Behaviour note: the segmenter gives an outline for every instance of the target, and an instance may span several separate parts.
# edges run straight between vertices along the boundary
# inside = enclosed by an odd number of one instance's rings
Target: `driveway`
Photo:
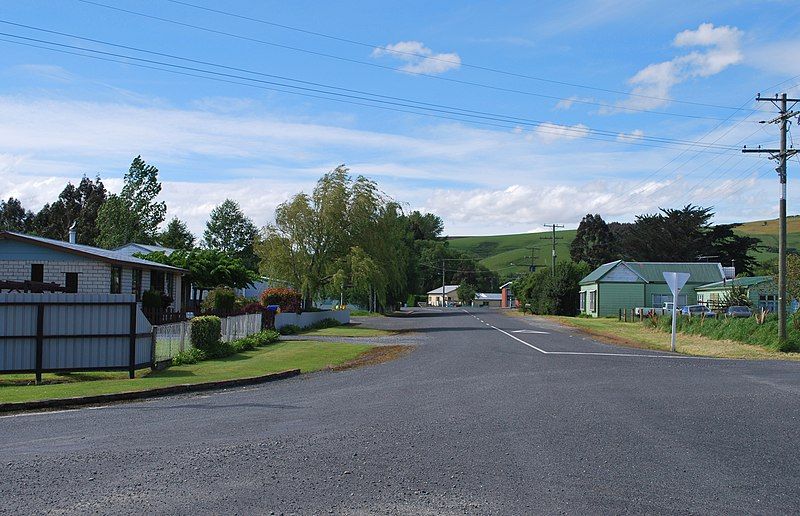
[[[674,512],[689,513],[795,513],[800,507],[800,461],[797,445],[800,404],[800,364],[688,358],[677,355],[620,348],[596,342],[566,328],[503,315],[493,310],[427,309],[407,317],[365,320],[365,325],[408,329],[416,351],[396,361],[355,370],[317,373],[262,386],[89,409],[0,417],[0,512],[15,514],[50,512],[300,514],[484,514]]]

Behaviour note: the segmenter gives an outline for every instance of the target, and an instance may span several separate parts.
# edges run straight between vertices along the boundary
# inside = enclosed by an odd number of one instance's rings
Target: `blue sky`
[[[300,190],[309,190],[321,174],[341,163],[379,182],[383,190],[412,209],[428,210],[443,216],[448,234],[490,234],[540,230],[553,221],[573,228],[586,212],[600,213],[608,220],[631,220],[635,214],[691,203],[716,206],[719,222],[775,217],[776,174],[770,161],[738,153],[740,144],[777,144],[777,128],[755,123],[771,115],[772,105],[753,102],[755,93],[798,92],[800,39],[794,26],[799,7],[793,2],[695,2],[679,8],[674,2],[406,2],[402,4],[350,2],[270,2],[186,0],[189,4],[223,10],[246,19],[166,0],[59,0],[5,3],[0,12],[0,55],[0,196],[18,196],[34,210],[55,197],[67,180],[99,174],[113,191],[135,154],[159,167],[169,211],[200,233],[210,208],[230,196],[260,225],[270,221],[275,206]],[[274,86],[276,82],[346,95],[332,101],[332,94]],[[795,213],[792,193],[797,182],[789,180],[789,211]],[[363,100],[365,94],[380,95],[381,104]],[[168,68],[190,76],[142,67]],[[64,53],[91,55],[116,62]]]

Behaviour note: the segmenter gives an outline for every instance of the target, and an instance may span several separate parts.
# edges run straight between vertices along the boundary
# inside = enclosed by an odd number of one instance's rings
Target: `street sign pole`
[[[673,295],[671,329],[671,351],[676,352],[676,334],[677,306],[678,296],[681,289],[686,283],[690,277],[690,273],[670,272],[663,272],[663,276]]]

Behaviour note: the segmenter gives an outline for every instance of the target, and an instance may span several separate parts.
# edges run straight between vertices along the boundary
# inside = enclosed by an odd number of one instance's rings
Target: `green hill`
[[[467,252],[480,259],[481,263],[499,274],[503,278],[526,272],[531,261],[531,246],[536,247],[534,264],[547,265],[551,263],[551,251],[552,247],[551,232],[531,233],[487,236],[464,236],[452,237],[448,239],[451,247]],[[777,256],[778,238],[778,230],[777,219],[745,222],[735,230],[739,234],[759,238],[766,248],[755,253],[756,259],[760,261]],[[569,259],[569,247],[575,235],[575,230],[556,231],[557,238],[556,253],[559,261]],[[788,248],[800,249],[800,216],[789,216],[788,221]]]

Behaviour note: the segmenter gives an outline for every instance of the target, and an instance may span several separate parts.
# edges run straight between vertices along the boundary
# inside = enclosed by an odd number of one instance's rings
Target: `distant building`
[[[677,263],[655,262],[629,262],[618,260],[600,266],[580,281],[580,312],[596,317],[617,315],[620,309],[631,309],[637,307],[661,307],[666,302],[671,302],[673,298],[663,276],[663,272],[685,272],[690,274],[689,280],[683,288],[678,298],[678,306],[697,303],[696,288],[711,283],[720,282],[725,279],[725,272],[719,263]]]
[[[498,308],[501,307],[502,301],[502,293],[476,293],[476,297],[472,302],[472,307],[494,307]]]
[[[501,294],[501,308],[510,308],[515,307],[516,304],[512,290],[512,286],[513,282],[508,282],[500,286]]]
[[[140,254],[144,255],[155,252],[162,252],[167,256],[173,253],[175,249],[156,245],[133,243],[129,243],[116,248],[113,250],[131,256],[135,254]]]
[[[772,312],[777,311],[777,298],[778,288],[771,276],[758,276],[756,277],[744,277],[715,282],[700,286],[696,288],[698,303],[706,305],[713,309],[721,307],[733,287],[743,287],[753,308],[763,308]]]
[[[432,290],[427,293],[428,301],[428,306],[443,306],[446,304],[457,302],[457,296],[456,292],[459,286],[460,285],[444,285],[444,297],[442,286]]]
[[[74,233],[70,237],[73,242],[68,242],[7,231],[0,231],[0,281],[26,281],[55,283],[66,288],[67,292],[98,294],[134,294],[137,301],[141,299],[142,293],[150,289],[160,291],[174,299],[171,308],[181,309],[182,280],[185,270],[134,257],[121,252],[74,243]]]

